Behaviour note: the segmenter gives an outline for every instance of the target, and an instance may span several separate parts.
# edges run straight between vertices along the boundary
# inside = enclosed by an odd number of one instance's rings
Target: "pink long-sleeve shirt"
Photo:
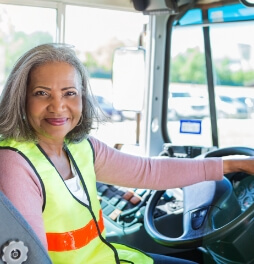
[[[193,159],[184,159],[161,157],[148,158],[135,156],[121,152],[115,149],[110,147],[93,137],[89,137],[94,149],[95,157],[95,170],[97,181],[120,186],[162,190],[190,185],[202,181],[217,180],[221,180],[223,175],[223,164],[221,158]],[[20,155],[14,151],[5,149],[0,149],[0,189],[11,201],[31,226],[43,244],[47,249],[47,245],[42,215],[43,195],[40,182],[33,170],[25,159]]]

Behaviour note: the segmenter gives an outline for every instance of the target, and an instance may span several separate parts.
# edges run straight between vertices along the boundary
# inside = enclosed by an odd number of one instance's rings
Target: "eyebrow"
[[[32,89],[34,90],[38,88],[40,88],[50,91],[51,89],[51,88],[43,86],[37,86]],[[63,91],[71,89],[75,89],[78,90],[75,86],[71,86],[69,87],[65,87],[61,89]]]

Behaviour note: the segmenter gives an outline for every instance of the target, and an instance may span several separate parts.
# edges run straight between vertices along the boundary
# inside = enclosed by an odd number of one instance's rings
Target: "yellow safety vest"
[[[54,264],[62,264],[66,263],[71,264],[96,264],[100,263],[107,264],[120,263],[153,264],[152,258],[139,250],[119,244],[107,242],[105,238],[105,231],[102,212],[99,201],[97,197],[96,182],[96,178],[94,170],[94,159],[93,148],[88,140],[84,140],[77,144],[67,144],[66,151],[78,174],[88,199],[89,205],[84,204],[80,201],[70,192],[61,176],[40,146],[30,142],[19,142],[12,140],[5,140],[0,142],[0,147],[14,150],[24,157],[29,163],[39,178],[42,185],[44,196],[43,216],[48,245],[48,251],[51,259]]]

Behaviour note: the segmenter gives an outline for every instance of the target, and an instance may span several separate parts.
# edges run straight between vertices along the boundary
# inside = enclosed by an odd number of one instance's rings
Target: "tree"
[[[204,54],[197,48],[190,48],[183,53],[179,54],[172,59],[170,73],[170,82],[185,83],[206,84],[205,59]],[[220,85],[238,86],[242,86],[254,83],[254,70],[250,69],[244,71],[241,66],[241,61],[232,61],[229,57],[224,57],[224,58],[213,62],[214,64],[214,68],[215,84]]]
[[[204,54],[200,52],[199,48],[195,48],[191,48],[186,50],[186,52],[178,55],[172,60],[170,74],[171,82],[175,82],[190,83],[202,84],[206,83],[205,61]]]
[[[13,33],[8,40],[9,41],[4,43],[5,47],[5,55],[6,53],[5,62],[5,75],[9,74],[14,64],[20,56],[30,49],[40,44],[48,43],[53,42],[53,37],[49,34],[50,33],[38,31],[28,35],[26,33],[22,32],[13,32]]]
[[[100,78],[111,78],[112,74],[113,55],[115,50],[120,47],[125,46],[134,46],[137,44],[132,42],[125,43],[117,38],[113,38],[109,40],[107,44],[102,46],[91,52],[85,52],[85,57],[84,64],[87,68],[89,73],[90,73],[91,77]]]

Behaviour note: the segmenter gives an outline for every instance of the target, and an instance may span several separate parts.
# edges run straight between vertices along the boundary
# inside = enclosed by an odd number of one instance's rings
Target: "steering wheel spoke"
[[[155,209],[159,200],[165,191],[158,191],[154,192],[147,204],[144,221],[147,232],[153,239],[159,243],[170,247],[179,248],[189,248],[201,246],[211,243],[218,240],[227,235],[235,229],[239,228],[249,222],[251,222],[254,215],[254,203],[244,212],[242,212],[231,182],[225,177],[220,181],[212,181],[202,182],[189,186],[183,188],[184,197],[184,201],[183,205],[184,209],[183,216],[183,234],[177,238],[164,235],[157,231],[153,217]],[[206,157],[219,157],[231,155],[239,155],[254,156],[254,150],[250,148],[240,147],[233,147],[231,148],[220,149],[207,153]]]

